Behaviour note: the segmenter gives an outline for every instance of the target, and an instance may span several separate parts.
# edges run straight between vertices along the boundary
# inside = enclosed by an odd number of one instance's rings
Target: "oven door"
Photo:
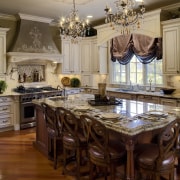
[[[22,129],[35,126],[36,122],[36,116],[35,105],[31,102],[22,102],[21,105],[20,110],[21,108],[20,119],[20,128]]]

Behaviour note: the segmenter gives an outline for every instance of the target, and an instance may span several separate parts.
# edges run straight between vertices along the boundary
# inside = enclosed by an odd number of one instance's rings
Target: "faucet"
[[[133,86],[131,80],[130,83],[130,90],[133,90]]]
[[[57,87],[57,91],[58,90],[62,89],[60,85],[58,85]]]
[[[57,90],[62,90],[62,94],[65,98],[66,94],[66,90],[64,86],[64,88],[59,85],[57,86]]]
[[[152,84],[151,86],[152,80],[150,78],[149,83],[149,87],[150,85],[149,89],[150,93],[152,90],[152,86],[151,88]]]

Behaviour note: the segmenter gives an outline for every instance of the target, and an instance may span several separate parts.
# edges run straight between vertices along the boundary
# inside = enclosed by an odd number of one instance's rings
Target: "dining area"
[[[91,179],[105,178],[106,179],[124,179],[128,180],[151,179],[153,180],[165,178],[170,180],[174,178],[174,171],[178,169],[178,152],[177,148],[178,144],[179,128],[178,120],[180,113],[180,108],[161,105],[130,100],[120,99],[112,97],[107,97],[106,102],[101,104],[93,103],[97,100],[93,94],[79,93],[81,94],[68,95],[68,97],[50,98],[46,98],[32,101],[36,106],[37,123],[36,130],[36,141],[32,144],[49,159],[53,161],[54,170],[59,166],[63,166],[63,174],[71,175],[77,179],[84,177]],[[112,104],[112,99],[115,103]]]

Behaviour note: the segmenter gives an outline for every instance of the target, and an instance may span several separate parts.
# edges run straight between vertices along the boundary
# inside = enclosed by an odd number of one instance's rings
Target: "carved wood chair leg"
[[[115,168],[112,164],[110,172],[111,174],[111,180],[114,180],[115,178]]]
[[[53,146],[54,150],[54,155],[53,153],[54,161],[54,169],[58,168],[57,167],[57,158],[56,145],[56,138],[53,139],[54,143],[53,141],[54,147]]]
[[[80,155],[81,153],[79,149],[76,150],[76,154],[77,168],[77,179],[80,179]]]
[[[106,167],[104,168],[105,172],[104,171],[105,175],[105,180],[107,180],[108,174],[108,168]]]
[[[93,180],[94,176],[93,178],[93,172],[94,166],[92,162],[89,163],[90,168],[90,172],[89,179],[92,180]]]
[[[65,174],[66,162],[66,150],[67,149],[63,148],[63,174]]]

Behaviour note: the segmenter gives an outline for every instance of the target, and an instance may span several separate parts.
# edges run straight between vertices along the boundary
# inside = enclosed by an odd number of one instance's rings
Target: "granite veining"
[[[152,130],[158,129],[164,127],[175,120],[180,117],[180,107],[174,107],[156,104],[142,102],[129,100],[122,100],[122,104],[118,105],[102,106],[92,106],[88,104],[88,100],[94,98],[94,95],[86,94],[78,94],[74,95],[69,95],[67,99],[61,99],[61,98],[56,101],[49,98],[46,98],[38,100],[33,100],[33,103],[40,105],[42,101],[55,108],[62,107],[66,108],[70,110],[78,117],[84,113],[93,117],[99,120],[109,128],[115,131],[129,136],[133,136],[142,132]],[[111,115],[118,114],[118,116],[114,116],[106,118],[105,119],[102,115],[106,113]],[[135,110],[135,107],[140,107]]]

